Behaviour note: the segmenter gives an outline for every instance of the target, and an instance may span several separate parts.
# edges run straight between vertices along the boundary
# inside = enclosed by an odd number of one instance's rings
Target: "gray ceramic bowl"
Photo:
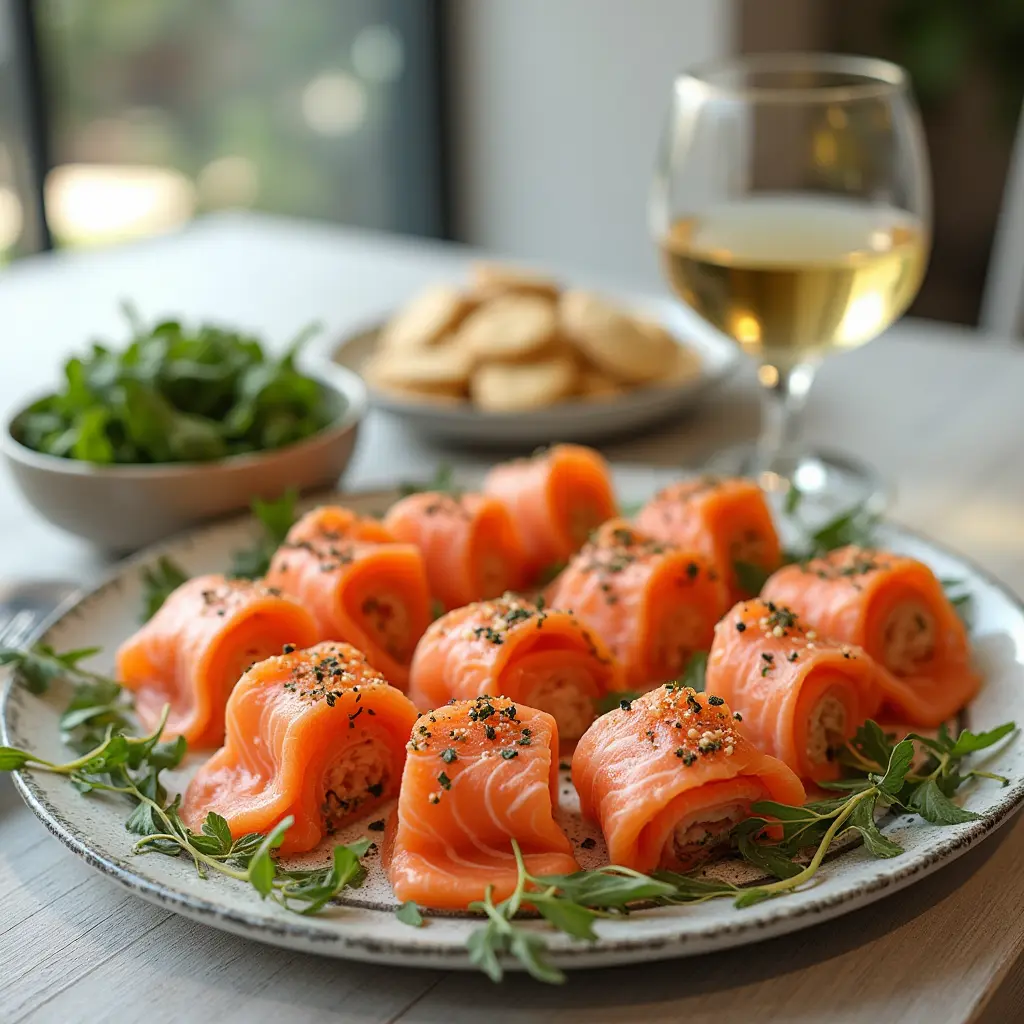
[[[12,435],[12,424],[31,402],[26,402],[8,418],[0,435],[0,448],[19,487],[36,510],[51,523],[115,553],[131,551],[204,520],[247,507],[253,497],[274,499],[291,486],[303,491],[333,486],[351,459],[360,423],[368,407],[366,388],[356,374],[337,366],[328,373],[312,373],[324,386],[338,395],[342,408],[336,421],[307,440],[265,453],[240,455],[208,463],[103,466],[39,453],[20,444]]]

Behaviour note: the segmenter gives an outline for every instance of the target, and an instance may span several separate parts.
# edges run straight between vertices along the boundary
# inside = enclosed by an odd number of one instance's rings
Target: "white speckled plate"
[[[733,343],[701,322],[692,312],[677,302],[624,295],[616,297],[624,306],[643,311],[669,328],[677,338],[683,338],[699,358],[699,370],[692,378],[675,383],[638,388],[608,400],[569,400],[525,414],[484,412],[467,402],[441,403],[404,398],[370,387],[372,405],[404,421],[416,433],[459,444],[522,449],[549,443],[552,438],[581,443],[594,443],[635,432],[685,413],[736,370],[742,357]],[[380,323],[337,342],[311,346],[311,355],[320,357],[320,369],[327,373],[332,362],[358,372],[374,350]]]
[[[374,855],[370,857],[368,883],[320,916],[297,917],[259,900],[252,890],[225,879],[200,880],[186,861],[131,853],[132,837],[123,829],[126,805],[103,797],[78,795],[65,781],[43,774],[15,773],[15,781],[26,802],[60,840],[95,867],[144,898],[204,923],[269,943],[341,957],[418,966],[467,968],[466,941],[478,922],[467,916],[436,916],[421,930],[402,925],[391,913],[395,903]],[[1017,736],[990,757],[987,767],[1012,779],[1005,789],[989,781],[964,789],[965,805],[982,815],[978,821],[940,828],[906,816],[887,820],[882,829],[907,850],[892,860],[874,860],[860,848],[849,849],[826,861],[813,888],[740,911],[723,899],[700,905],[635,912],[627,920],[599,922],[597,944],[580,943],[558,934],[549,937],[554,960],[565,968],[608,965],[689,955],[744,944],[818,923],[886,896],[961,855],[1001,826],[1024,799],[1024,743]],[[1013,594],[960,558],[897,526],[886,526],[881,542],[927,561],[941,576],[965,578],[975,601],[973,644],[986,685],[966,715],[972,729],[990,728],[1010,718],[1024,723],[1024,610]],[[254,527],[245,517],[209,526],[154,548],[124,563],[109,580],[52,623],[43,639],[60,650],[101,644],[105,653],[95,659],[98,668],[109,670],[113,648],[136,628],[141,592],[138,570],[161,554],[171,555],[192,573],[223,570],[233,550],[247,543]],[[44,699],[8,685],[0,709],[1,741],[61,759],[57,726],[62,697],[59,687]],[[615,472],[623,502],[642,499],[667,478],[665,472],[624,466]],[[561,816],[571,836],[577,841],[592,833],[576,817],[572,789],[564,779]],[[347,503],[365,512],[383,509],[393,495],[378,493],[344,497]],[[596,867],[604,860],[603,843],[579,853],[583,866]],[[365,821],[339,837],[344,841],[364,833]],[[324,858],[323,850],[302,859],[308,864]]]

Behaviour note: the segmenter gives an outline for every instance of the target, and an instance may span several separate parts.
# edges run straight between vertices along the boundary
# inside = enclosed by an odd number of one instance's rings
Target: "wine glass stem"
[[[807,396],[817,370],[817,362],[801,362],[784,369],[770,364],[762,364],[758,375],[763,391],[763,408],[761,433],[758,443],[757,461],[760,471],[775,471],[783,457],[794,455]]]

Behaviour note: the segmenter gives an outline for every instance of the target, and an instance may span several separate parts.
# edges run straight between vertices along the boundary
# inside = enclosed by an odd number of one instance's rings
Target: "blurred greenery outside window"
[[[102,245],[174,230],[198,214],[236,207],[333,220],[354,225],[432,235],[442,233],[433,5],[394,0],[34,0],[51,163],[43,186],[49,224],[56,246]],[[0,143],[0,251],[17,253],[24,217],[6,146]],[[16,139],[19,133],[12,112],[0,107],[0,122]]]

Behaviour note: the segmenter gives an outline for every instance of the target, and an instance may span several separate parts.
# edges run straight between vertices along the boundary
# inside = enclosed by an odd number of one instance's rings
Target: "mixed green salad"
[[[311,332],[305,329],[279,357],[267,353],[258,338],[231,329],[210,325],[189,328],[173,319],[146,328],[131,310],[126,309],[132,332],[130,343],[120,351],[96,342],[87,354],[72,357],[65,363],[63,389],[35,402],[12,423],[13,437],[28,448],[51,455],[105,465],[201,462],[274,449],[308,438],[334,421],[341,414],[341,396],[296,369],[296,355]]]

